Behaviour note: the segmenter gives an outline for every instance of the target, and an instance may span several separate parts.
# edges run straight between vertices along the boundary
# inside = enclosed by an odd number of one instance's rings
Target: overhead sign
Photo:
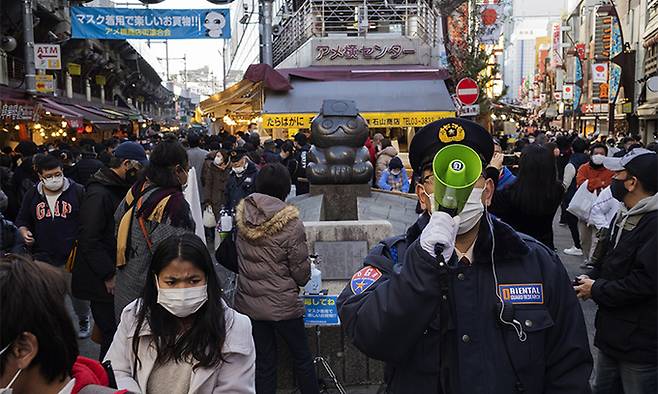
[[[592,63],[592,82],[597,83],[608,83],[608,65],[607,61],[602,63]]]
[[[423,64],[430,54],[432,48],[422,43],[419,39],[397,38],[376,38],[353,37],[343,38],[337,37],[333,38],[321,38],[313,40],[311,48],[312,54],[311,65],[384,65]]]
[[[477,100],[479,96],[479,88],[475,80],[468,78],[462,78],[458,83],[456,89],[456,93],[457,97],[462,104],[466,105],[470,105],[474,104]]]
[[[581,108],[581,112],[584,114],[609,113],[609,104],[582,104]]]
[[[337,310],[337,296],[311,295],[303,295],[304,315],[304,321],[305,325],[316,326],[316,325],[325,326],[329,326],[340,325],[340,321]]]
[[[567,84],[565,84],[564,86],[563,84],[562,99],[567,100],[572,100],[574,96],[573,93],[574,90],[573,85]]]
[[[35,67],[36,69],[51,70],[61,70],[61,64],[60,45],[56,44],[34,44]]]
[[[35,77],[36,87],[36,91],[42,93],[50,93],[54,92],[54,76],[46,74],[36,74]]]
[[[477,104],[473,105],[466,105],[462,106],[459,110],[459,116],[464,117],[469,117],[476,116],[480,114],[480,106]]]
[[[35,107],[28,102],[23,100],[13,101],[6,101],[2,100],[4,101],[0,101],[0,120],[14,121],[21,120],[34,120],[36,112],[35,111]]]
[[[68,63],[67,65],[67,69],[68,73],[72,76],[80,76],[81,74],[81,65],[76,63]]]
[[[229,9],[145,9],[123,8],[89,7],[71,7],[72,38],[123,39],[201,39],[215,38],[226,39],[231,37]]]
[[[503,22],[501,13],[502,9],[502,5],[495,3],[490,3],[486,4],[482,4],[479,8],[480,18],[480,42],[483,44],[495,44],[499,41],[502,29]]]
[[[454,117],[456,113],[449,111],[438,111],[436,112],[406,112],[400,113],[396,112],[386,113],[359,113],[367,122],[369,128],[406,127],[422,127],[434,121],[449,117]],[[286,113],[284,114],[263,114],[262,126],[266,129],[273,129],[278,128],[285,129],[296,128],[294,129],[310,128],[312,119],[318,114],[314,113]]]
[[[106,84],[106,77],[102,75],[96,75],[95,78],[96,85],[103,86]]]

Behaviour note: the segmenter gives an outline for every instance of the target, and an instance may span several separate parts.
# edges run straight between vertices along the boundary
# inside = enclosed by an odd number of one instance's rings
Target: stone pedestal
[[[355,184],[341,185],[337,184],[331,185],[318,185],[310,184],[310,194],[313,196],[322,194],[323,198],[321,213],[321,220],[326,221],[358,220],[358,210],[357,197],[370,197],[371,191],[369,184]]]

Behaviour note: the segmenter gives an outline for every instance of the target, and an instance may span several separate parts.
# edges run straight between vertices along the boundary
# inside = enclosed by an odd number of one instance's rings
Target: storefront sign
[[[616,101],[620,86],[620,82],[622,70],[621,66],[611,62],[611,64],[609,75],[609,93],[608,97],[610,103],[614,104]]]
[[[0,101],[0,119],[4,120],[13,121],[23,120],[24,121],[33,120],[35,115],[35,110],[34,106],[27,104],[21,104],[13,102],[5,101]]]
[[[72,76],[80,76],[81,74],[81,66],[80,64],[72,63],[68,63],[67,66],[68,73]]]
[[[594,43],[594,59],[610,59],[611,32],[612,22],[612,17],[605,15],[601,15],[597,14],[595,22]]]
[[[446,111],[439,111],[437,112],[420,112],[398,113],[361,113],[368,123],[369,128],[406,127],[421,127],[434,121],[448,117],[456,116],[454,112]],[[282,128],[294,128],[298,129],[303,128],[310,128],[312,119],[317,115],[314,113],[290,113],[286,114],[262,114],[263,122],[262,124],[265,129]]]
[[[490,4],[484,4],[479,7],[480,17],[480,42],[483,44],[494,44],[498,43],[501,34],[503,22],[501,12],[502,6],[499,4],[488,3]]]
[[[577,43],[575,46],[578,58],[582,61],[586,59],[586,44],[582,43]]]
[[[458,113],[460,117],[471,117],[476,116],[480,114],[480,105],[476,104],[474,105],[465,105],[460,108],[459,107]]]
[[[106,84],[106,80],[105,76],[101,75],[96,75],[95,78],[96,85],[103,86]]]
[[[337,296],[311,295],[303,295],[304,314],[304,324],[313,326],[317,325],[324,326],[340,325],[340,321],[337,310]]]
[[[563,84],[563,89],[562,98],[565,100],[572,100],[573,98],[573,85],[569,84],[565,84],[564,86]]]
[[[609,105],[607,104],[582,104],[581,108],[581,112],[584,114],[604,113],[608,113],[609,111]]]
[[[50,93],[54,92],[54,76],[47,74],[37,74],[35,76],[36,88],[37,92],[44,93]]]
[[[146,9],[124,8],[84,7],[71,7],[72,38],[125,39],[192,39],[215,38],[227,39],[231,37],[229,9]]]
[[[592,63],[592,83],[608,83],[608,63],[607,62],[603,63]]]
[[[53,70],[61,70],[61,63],[60,44],[34,44],[35,67],[36,69]]]
[[[626,114],[629,114],[633,113],[633,103],[631,102],[627,102],[622,105],[622,112]]]
[[[344,39],[314,39],[312,46],[312,65],[346,65],[371,64],[376,65],[411,64],[423,64],[422,57],[429,54],[429,48],[417,40],[400,38],[392,39],[366,39],[362,37]]]

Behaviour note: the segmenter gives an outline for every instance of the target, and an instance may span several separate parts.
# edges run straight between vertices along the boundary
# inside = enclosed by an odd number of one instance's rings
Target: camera
[[[515,154],[504,154],[503,157],[503,165],[506,166],[518,166],[519,164],[519,158],[520,157]]]

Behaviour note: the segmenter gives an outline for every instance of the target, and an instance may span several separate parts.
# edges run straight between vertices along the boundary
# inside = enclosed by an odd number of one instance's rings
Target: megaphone
[[[445,147],[438,151],[433,160],[433,173],[435,178],[434,201],[431,202],[433,211],[443,211],[453,216],[458,215],[463,209],[467,200],[470,195],[475,183],[482,174],[482,163],[478,154],[471,148],[465,145],[459,144],[452,144]]]

